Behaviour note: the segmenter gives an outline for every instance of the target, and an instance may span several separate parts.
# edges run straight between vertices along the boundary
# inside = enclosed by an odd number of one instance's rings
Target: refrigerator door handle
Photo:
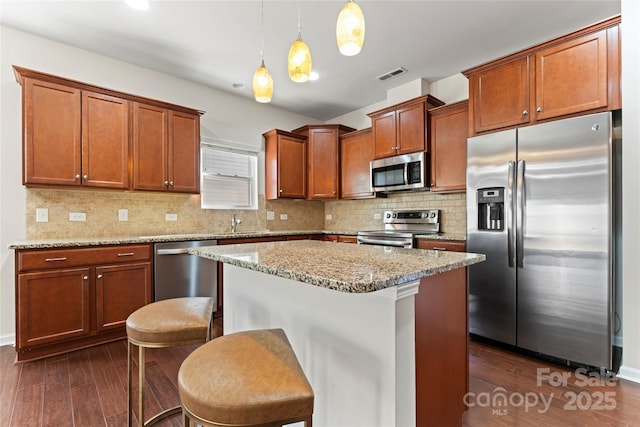
[[[526,165],[524,160],[519,160],[517,166],[516,193],[517,196],[516,201],[516,251],[517,267],[522,268],[524,267],[524,229],[525,225],[524,222],[526,205],[525,188],[525,167]]]
[[[510,268],[514,267],[515,259],[515,237],[514,232],[515,208],[515,202],[514,195],[516,178],[515,180],[515,161],[509,161],[508,164],[507,190],[506,211],[507,237],[507,246],[508,264]]]

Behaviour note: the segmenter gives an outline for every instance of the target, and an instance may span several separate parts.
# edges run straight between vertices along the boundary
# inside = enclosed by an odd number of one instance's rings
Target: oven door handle
[[[393,240],[377,239],[373,239],[362,237],[358,237],[358,243],[361,244],[377,245],[384,246],[389,246],[405,248],[412,247],[412,241],[408,240],[400,241],[402,240]]]

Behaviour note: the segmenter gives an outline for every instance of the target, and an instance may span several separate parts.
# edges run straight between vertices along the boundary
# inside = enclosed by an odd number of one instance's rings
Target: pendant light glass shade
[[[300,37],[300,32],[298,38],[291,46],[288,57],[288,70],[290,78],[295,82],[305,82],[309,80],[312,65],[311,54],[309,49],[305,42]]]
[[[360,52],[364,42],[365,34],[365,25],[364,16],[360,7],[354,1],[350,1],[345,4],[338,17],[336,28],[336,34],[339,51],[346,56],[354,56]]]
[[[256,101],[262,103],[266,103],[270,102],[273,94],[273,80],[263,61],[262,60],[261,66],[257,68],[253,78],[253,91],[254,97]]]

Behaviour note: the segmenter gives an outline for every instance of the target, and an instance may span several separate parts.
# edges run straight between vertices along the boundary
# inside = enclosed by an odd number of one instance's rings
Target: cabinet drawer
[[[85,266],[97,264],[109,264],[147,260],[151,260],[151,246],[147,244],[141,245],[110,246],[95,248],[82,248],[74,249],[64,248],[48,250],[39,250],[19,251],[17,255],[18,271],[24,271]]]
[[[425,249],[447,251],[466,252],[466,242],[462,241],[431,240],[425,239],[417,239],[417,243],[416,245],[418,249]]]

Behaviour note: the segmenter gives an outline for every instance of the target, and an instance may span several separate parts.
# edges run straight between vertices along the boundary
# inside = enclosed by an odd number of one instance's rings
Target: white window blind
[[[206,209],[258,209],[257,192],[257,163],[258,153],[245,151],[202,143],[201,148],[201,208]]]

